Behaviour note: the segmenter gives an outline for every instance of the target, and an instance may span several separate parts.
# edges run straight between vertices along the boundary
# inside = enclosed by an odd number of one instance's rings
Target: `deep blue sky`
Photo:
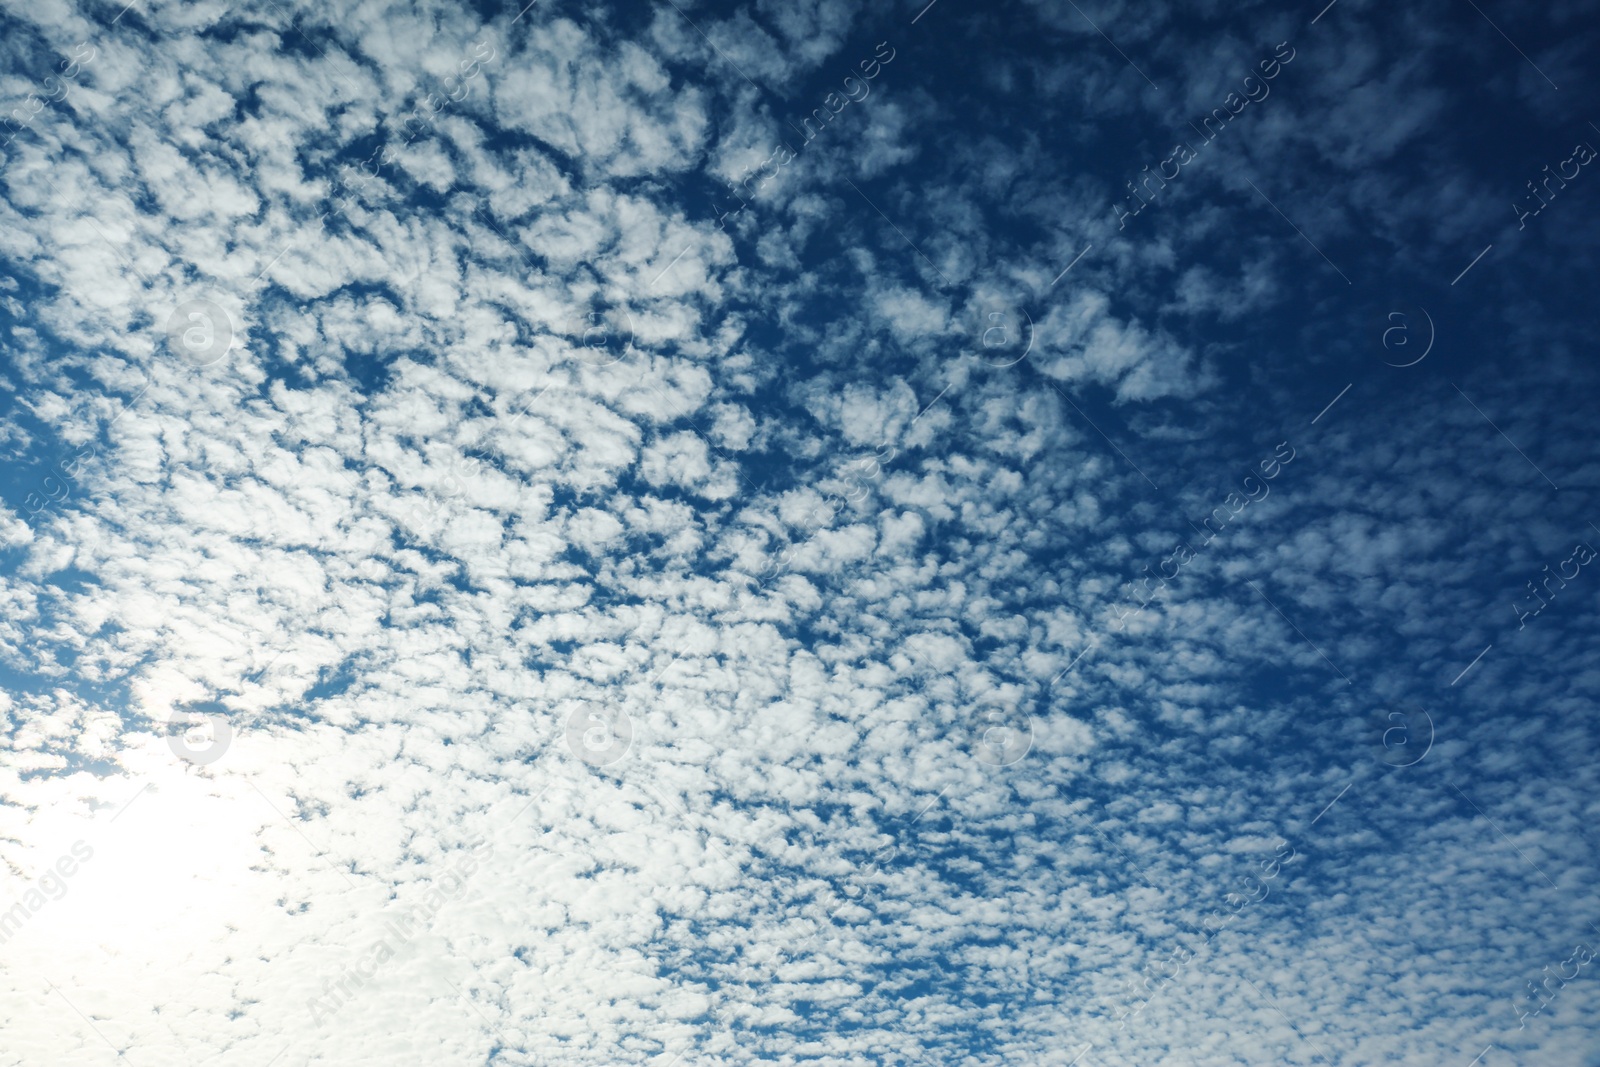
[[[14,109],[0,153],[0,719],[8,899],[0,895],[1,1064],[133,1062],[838,1065],[1598,1064],[1595,906],[1598,490],[1592,292],[1600,214],[1594,5],[1139,4],[541,3],[533,5],[9,5],[0,16],[0,104]],[[56,864],[80,838],[96,850],[72,876]],[[809,141],[796,129],[820,107],[833,116]]]

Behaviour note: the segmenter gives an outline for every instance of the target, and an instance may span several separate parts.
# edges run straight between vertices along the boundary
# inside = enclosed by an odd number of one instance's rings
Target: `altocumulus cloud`
[[[1590,296],[1600,206],[1566,166],[1594,108],[1592,4],[1512,12],[1430,0],[1402,11],[1359,0],[1301,6],[858,4],[854,3],[7,4],[0,33],[0,441],[1,1009],[5,1063],[846,1065],[1596,1063],[1596,596],[1574,550],[1599,536]],[[1141,187],[1181,141],[1194,157]]]

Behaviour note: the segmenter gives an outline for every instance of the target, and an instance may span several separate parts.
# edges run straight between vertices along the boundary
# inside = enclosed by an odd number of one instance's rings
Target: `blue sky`
[[[1592,290],[1600,199],[1593,6],[1063,3],[465,5],[7,4],[0,18],[0,598],[0,1030],[0,1063],[866,1065],[1599,1064],[1595,623],[1600,587]]]

